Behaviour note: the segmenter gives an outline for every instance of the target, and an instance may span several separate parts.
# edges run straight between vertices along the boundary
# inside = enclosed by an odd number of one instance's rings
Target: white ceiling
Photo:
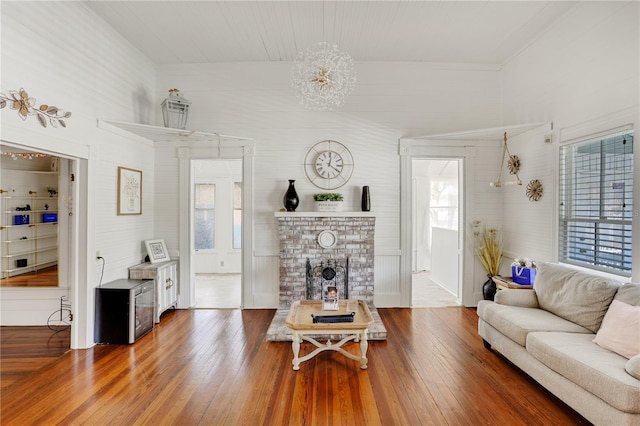
[[[156,64],[261,61],[292,61],[298,52],[321,40],[336,44],[356,61],[417,61],[450,63],[503,64],[543,33],[576,2],[543,1],[250,1],[89,1],[85,3]]]

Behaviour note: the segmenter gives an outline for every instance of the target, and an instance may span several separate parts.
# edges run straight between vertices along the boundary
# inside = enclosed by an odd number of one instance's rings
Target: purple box
[[[534,284],[535,279],[536,275],[536,268],[528,268],[520,266],[512,266],[512,281],[517,284],[530,285]]]
[[[57,213],[44,213],[43,216],[43,223],[50,223],[57,222]]]
[[[25,215],[27,214],[23,215],[14,215],[14,225],[24,225],[29,224],[29,215]]]

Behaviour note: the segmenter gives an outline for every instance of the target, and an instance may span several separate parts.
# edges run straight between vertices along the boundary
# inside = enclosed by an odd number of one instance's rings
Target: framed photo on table
[[[170,259],[164,240],[160,239],[154,240],[146,240],[145,245],[149,259],[152,264],[162,262],[169,261]]]
[[[323,291],[323,310],[338,310],[339,302],[339,294],[337,286],[327,286]]]
[[[117,185],[118,189],[117,200],[117,215],[141,215],[142,197],[142,171],[122,167],[118,167],[118,180]]]

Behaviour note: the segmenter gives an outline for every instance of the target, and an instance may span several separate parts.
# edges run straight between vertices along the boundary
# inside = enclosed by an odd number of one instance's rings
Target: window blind
[[[559,177],[559,260],[562,262],[614,273],[625,276],[631,276],[632,260],[633,171],[633,131],[624,131],[582,142],[560,146]]]

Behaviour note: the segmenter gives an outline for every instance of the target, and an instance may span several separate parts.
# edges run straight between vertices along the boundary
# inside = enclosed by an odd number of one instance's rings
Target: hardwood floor
[[[3,425],[85,424],[278,425],[423,425],[491,424],[496,425],[561,425],[589,423],[530,379],[498,354],[484,348],[477,332],[477,315],[473,308],[433,308],[429,309],[378,309],[389,332],[388,341],[370,341],[368,370],[360,370],[359,363],[334,352],[324,352],[302,364],[299,371],[293,371],[291,345],[287,342],[266,342],[265,335],[275,310],[180,310],[167,312],[158,326],[134,345],[102,345],[86,350],[69,351],[44,367],[2,389],[1,420]],[[346,349],[358,354],[358,344],[349,344]],[[302,351],[309,351],[311,345],[303,342]]]
[[[55,333],[45,326],[1,326],[0,331],[0,392],[8,386],[29,375],[57,359],[63,354],[70,350],[70,333],[69,329]]]
[[[58,270],[57,265],[27,273],[11,277],[0,279],[0,287],[58,287]]]

